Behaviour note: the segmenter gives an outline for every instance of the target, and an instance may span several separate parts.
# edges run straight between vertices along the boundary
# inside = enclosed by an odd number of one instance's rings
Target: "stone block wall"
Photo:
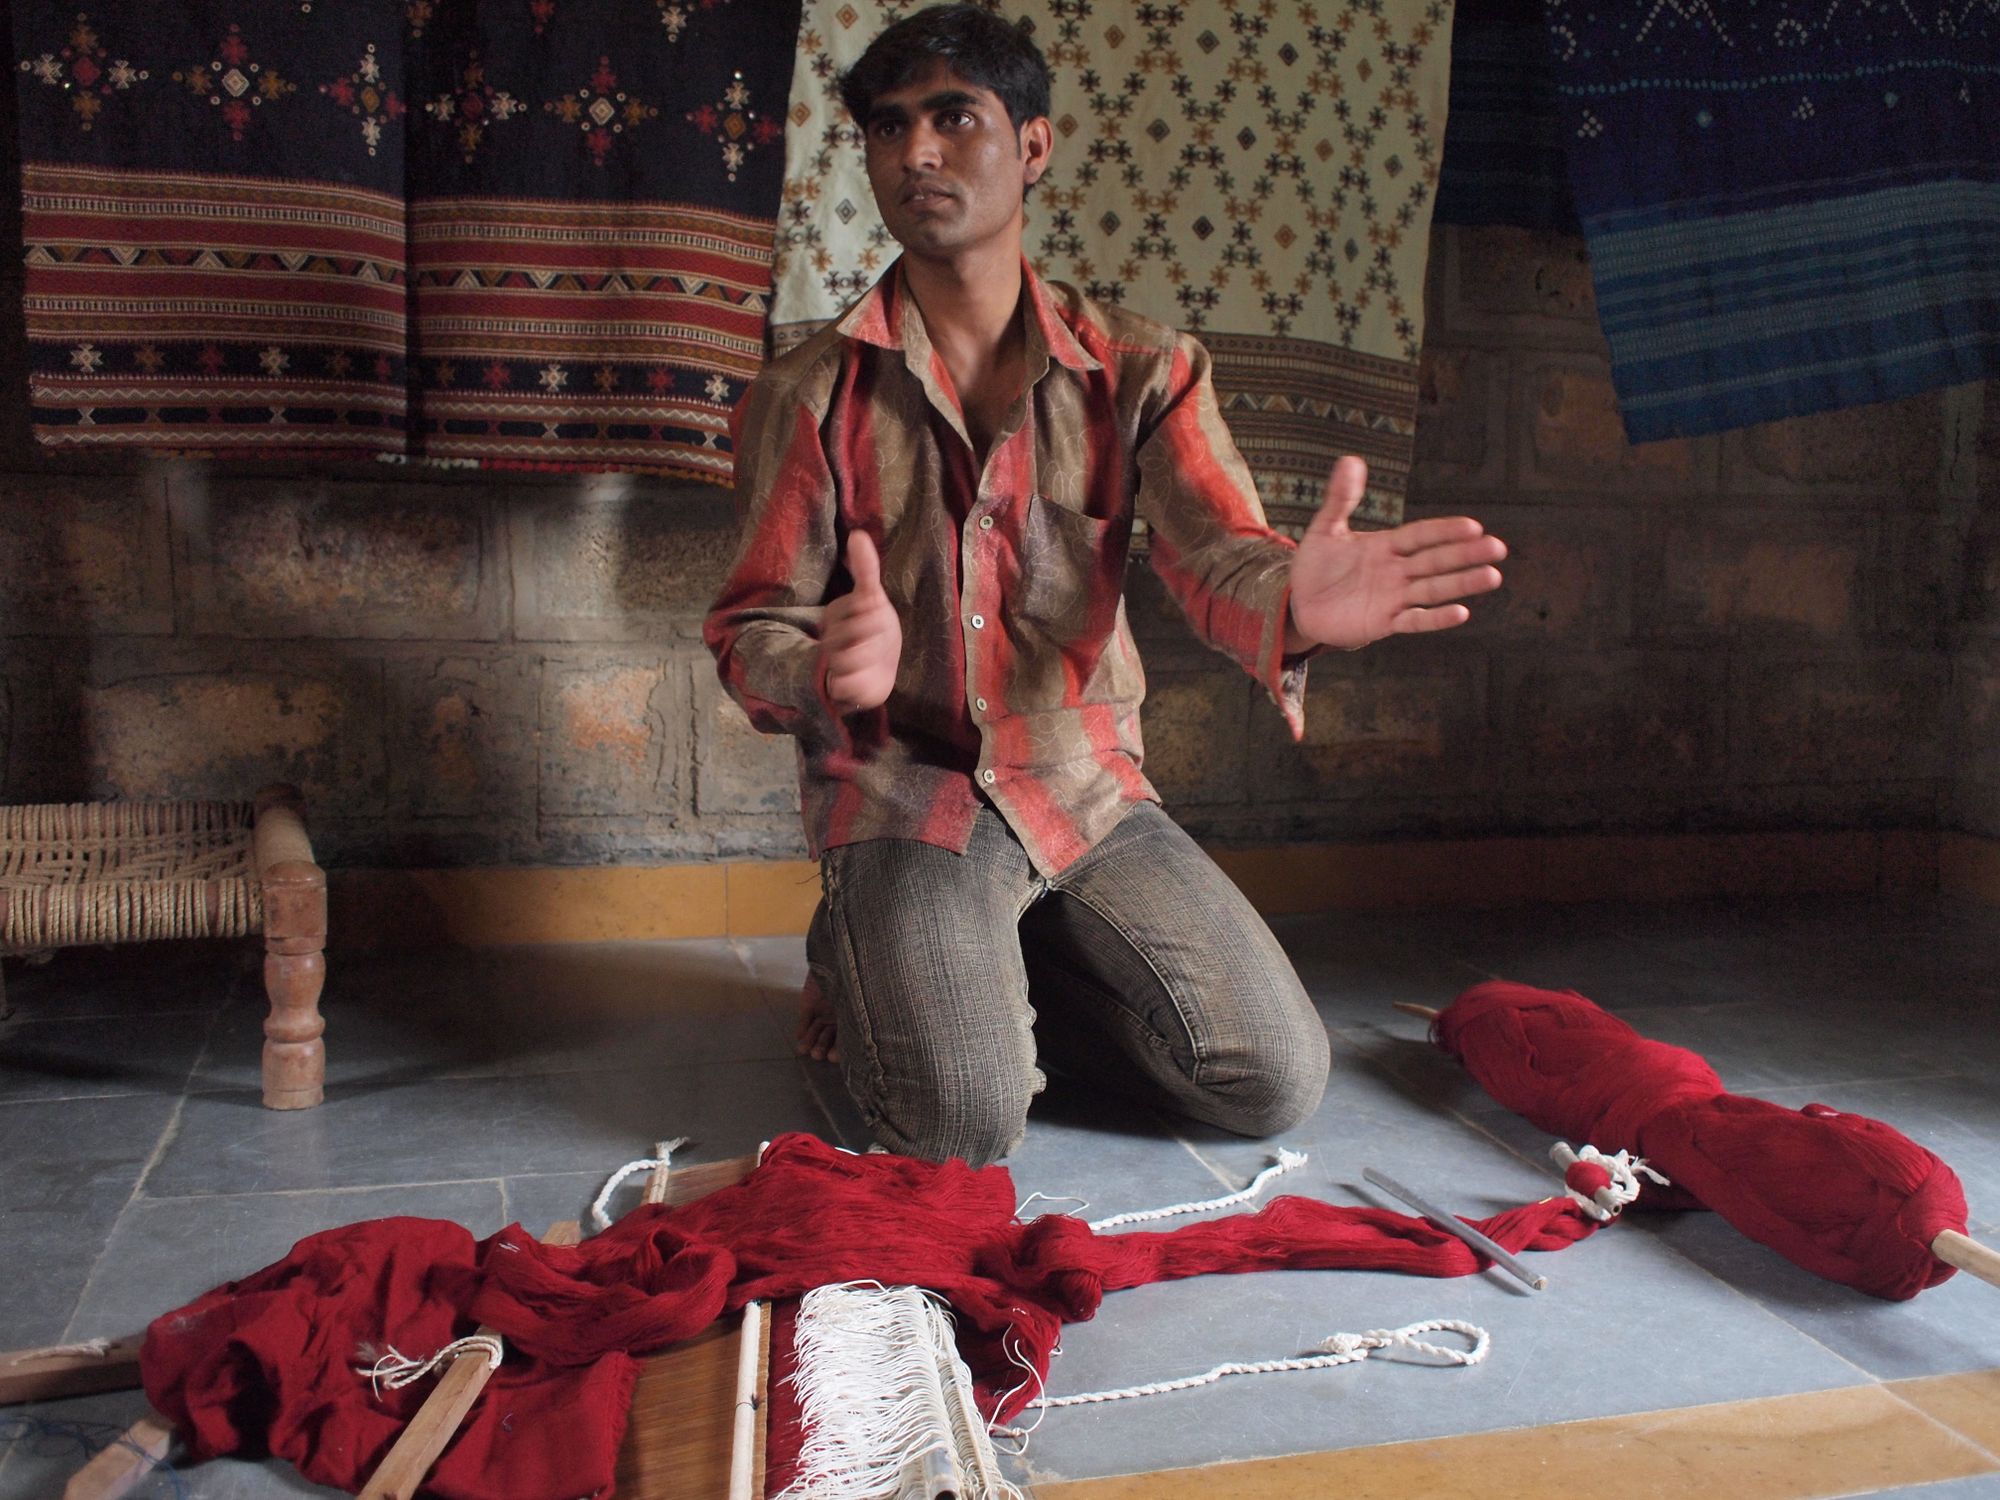
[[[1623,442],[1579,243],[1505,231],[1442,231],[1436,237],[1412,514],[1474,513],[1512,544],[1508,587],[1451,636],[1397,640],[1316,663],[1301,745],[1244,677],[1195,642],[1149,573],[1134,569],[1128,606],[1149,668],[1148,768],[1178,814],[1202,837],[1240,842],[1578,831],[1937,826],[1941,812],[2000,831],[2000,767],[1991,730],[2000,710],[2000,501],[1964,478],[2000,470],[1962,391],[1704,439],[1631,448]],[[241,795],[273,777],[304,784],[329,862],[430,866],[671,861],[800,852],[791,746],[758,736],[720,693],[697,631],[734,539],[724,493],[634,476],[553,477],[124,461],[51,462],[30,445],[21,401],[0,402],[0,798]],[[0,390],[21,390],[18,263],[0,268]]]
[[[1971,502],[1964,511],[1964,543],[1953,578],[1952,647],[1953,684],[1951,738],[1952,774],[1946,826],[1990,837],[2000,837],[2000,384],[1986,387]]]

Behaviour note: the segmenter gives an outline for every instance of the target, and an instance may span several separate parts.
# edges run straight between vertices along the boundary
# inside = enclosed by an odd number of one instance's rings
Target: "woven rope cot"
[[[324,1067],[318,999],[324,975],[325,877],[314,862],[297,791],[274,785],[245,802],[213,801],[79,803],[0,807],[0,957],[70,946],[197,938],[237,938],[262,931],[266,940],[265,982],[272,1009],[265,1025],[264,1099],[273,1108],[307,1107],[320,1101]],[[0,1015],[5,1013],[4,982],[0,980]]]
[[[254,805],[249,802],[57,804],[0,808],[0,895],[4,895],[4,916],[0,916],[0,952],[16,953],[68,946],[181,938],[240,937],[261,929],[264,909],[253,856]]]

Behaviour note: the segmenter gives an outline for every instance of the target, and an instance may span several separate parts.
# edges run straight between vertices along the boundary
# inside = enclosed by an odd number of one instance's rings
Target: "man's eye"
[[[966,128],[974,123],[974,117],[968,112],[960,110],[948,112],[944,117],[944,123],[955,128]]]
[[[875,139],[887,139],[892,138],[898,128],[896,122],[883,121],[875,123],[870,132]]]

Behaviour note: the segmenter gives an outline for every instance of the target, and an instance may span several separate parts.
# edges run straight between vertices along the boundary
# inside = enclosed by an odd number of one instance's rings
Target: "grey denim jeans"
[[[980,1165],[1010,1154],[1022,1140],[1029,1101],[1044,1085],[1037,1049],[1052,1065],[1236,1133],[1263,1137],[1293,1126],[1318,1107],[1330,1066],[1326,1031],[1274,935],[1231,881],[1156,804],[1139,801],[1093,850],[1051,881],[1038,876],[1006,823],[990,808],[981,809],[965,856],[913,840],[879,839],[832,848],[822,858],[823,897],[807,938],[809,968],[835,1012],[846,1086],[876,1137],[891,1150],[936,1160],[957,1156]]]

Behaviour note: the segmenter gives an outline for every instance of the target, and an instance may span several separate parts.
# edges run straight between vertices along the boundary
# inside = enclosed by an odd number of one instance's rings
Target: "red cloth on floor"
[[[1262,1210],[1165,1231],[1099,1235],[1068,1215],[1015,1220],[1016,1189],[1006,1169],[846,1153],[804,1134],[777,1139],[746,1181],[683,1206],[638,1208],[605,1233],[574,1247],[542,1245],[515,1225],[479,1243],[457,1225],[412,1219],[369,1221],[305,1239],[278,1265],[213,1292],[151,1325],[141,1363],[148,1394],[201,1458],[227,1452],[278,1453],[316,1482],[358,1490],[433,1382],[376,1397],[353,1369],[388,1344],[419,1360],[483,1322],[507,1339],[508,1358],[428,1484],[438,1495],[485,1500],[563,1500],[609,1494],[633,1383],[631,1357],[686,1338],[744,1302],[791,1297],[826,1283],[862,1279],[925,1286],[949,1300],[984,1411],[1004,1421],[1033,1395],[1002,1341],[1045,1375],[1063,1323],[1092,1317],[1106,1291],[1209,1272],[1350,1267],[1456,1277],[1490,1264],[1459,1240],[1409,1215],[1283,1196]],[[1560,1248],[1599,1227],[1564,1196],[1507,1211],[1475,1225],[1510,1251]]]
[[[1458,1058],[1494,1099],[1554,1134],[1607,1151],[1630,1150],[1670,1178],[1674,1189],[1645,1188],[1639,1207],[1710,1207],[1745,1234],[1819,1276],[1889,1299],[1906,1299],[1954,1274],[1928,1247],[1939,1230],[1966,1228],[1967,1206],[1960,1180],[1940,1158],[1881,1121],[1812,1103],[1796,1110],[1728,1091],[1706,1061],[1691,1051],[1647,1039],[1582,996],[1494,980],[1468,989],[1431,1023],[1435,1043]]]

